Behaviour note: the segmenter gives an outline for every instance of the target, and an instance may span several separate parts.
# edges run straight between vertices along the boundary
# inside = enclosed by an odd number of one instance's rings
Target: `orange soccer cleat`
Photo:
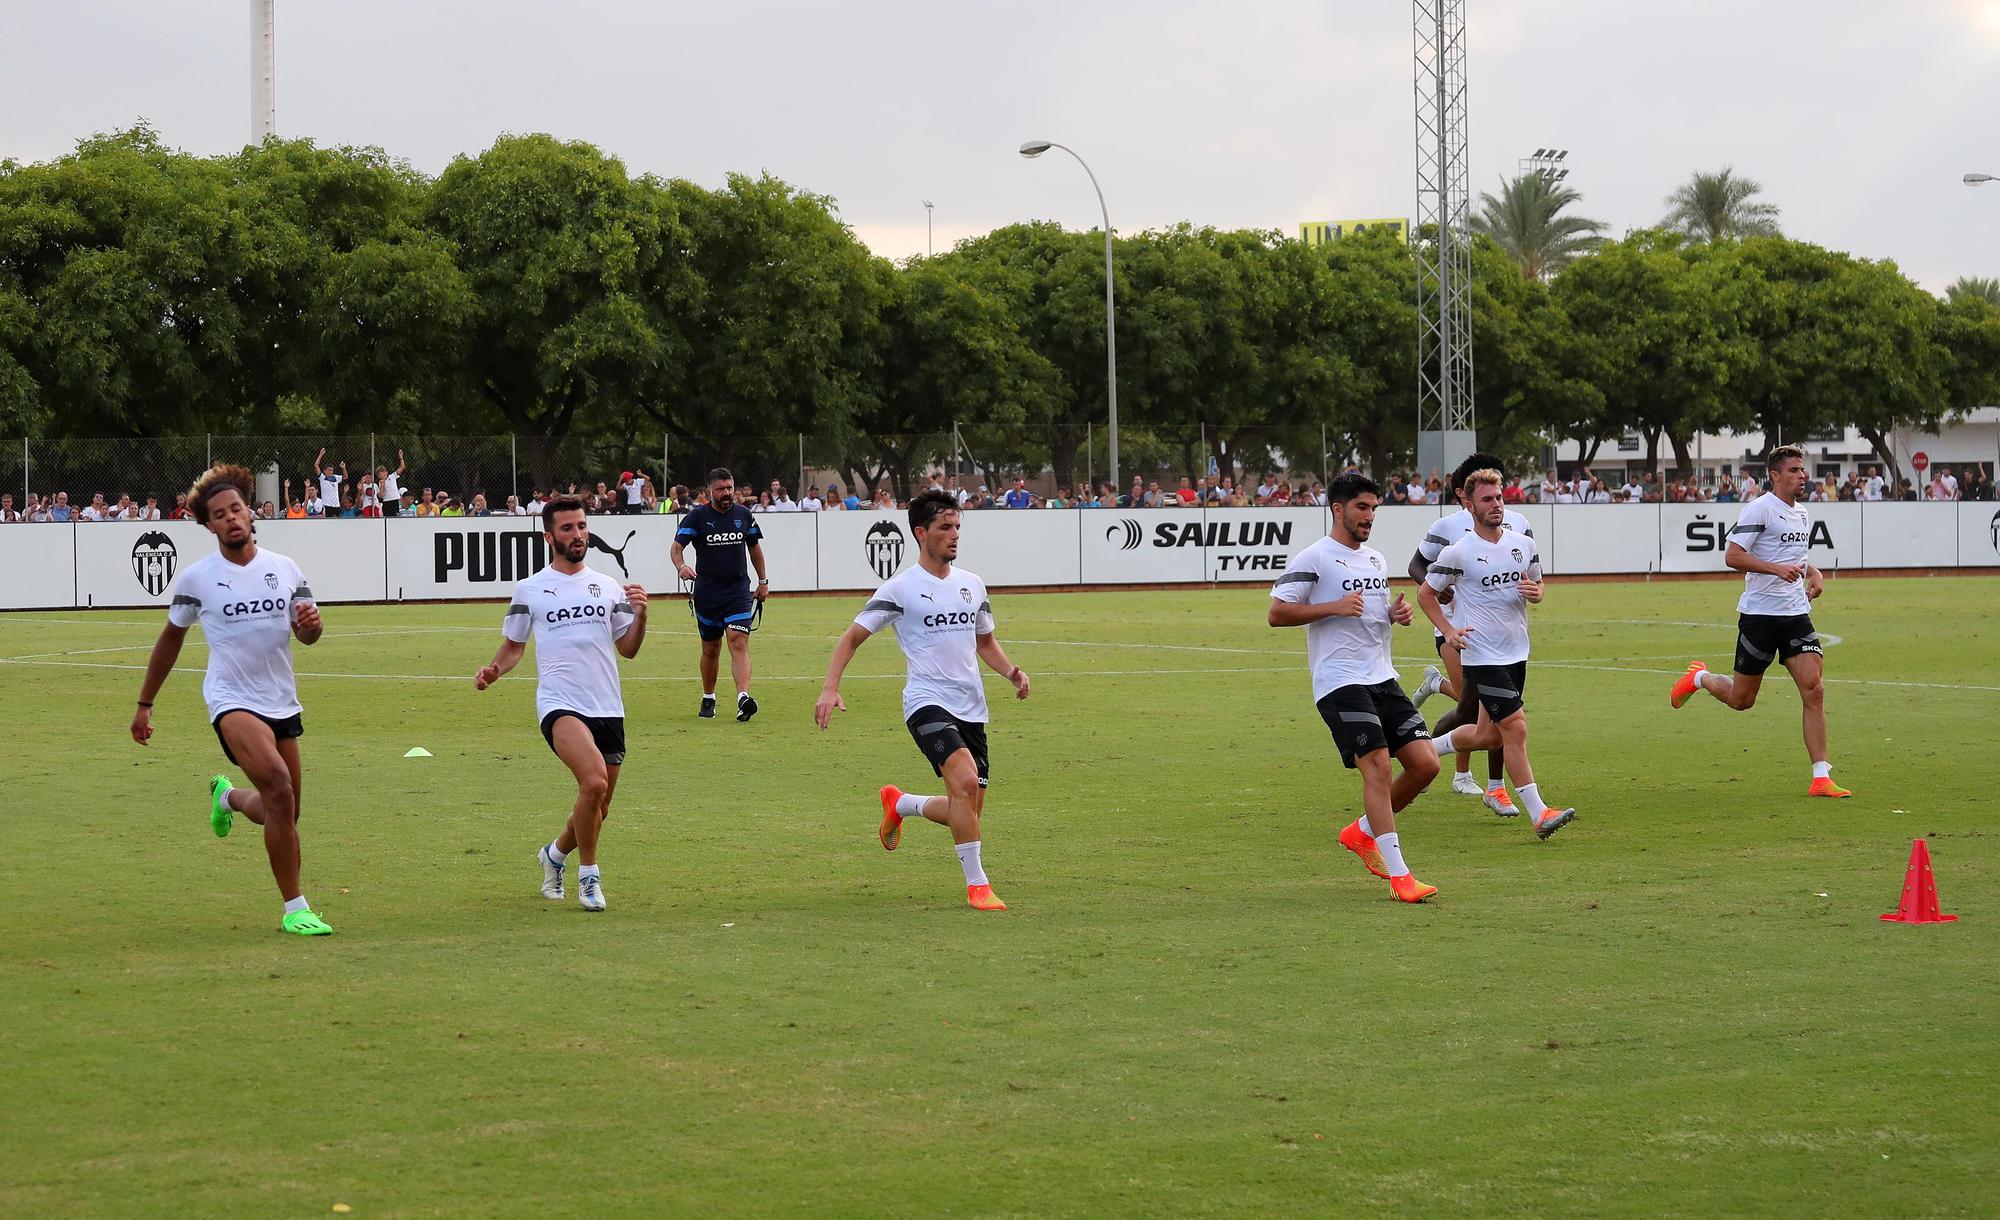
[[[1504,786],[1488,790],[1483,799],[1488,808],[1500,817],[1516,817],[1520,813]]]
[[[1372,874],[1383,879],[1389,879],[1385,862],[1378,849],[1374,838],[1359,829],[1358,822],[1349,824],[1340,831],[1338,838],[1341,845],[1355,854]]]
[[[894,851],[899,845],[903,818],[896,810],[897,803],[904,794],[900,789],[892,785],[884,785],[879,792],[883,815],[878,831],[878,836],[885,850]]]
[[[975,910],[990,911],[1004,911],[1008,908],[994,893],[990,883],[967,886],[968,902]]]
[[[1671,690],[1670,699],[1671,706],[1677,709],[1683,706],[1698,688],[1698,675],[1707,670],[1705,663],[1696,660],[1690,664],[1685,672],[1674,684]]]
[[[1411,874],[1406,874],[1389,879],[1395,898],[1405,903],[1420,903],[1437,893],[1437,887],[1420,882]]]
[[[1812,797],[1845,798],[1852,796],[1852,792],[1836,785],[1830,777],[1816,777],[1811,782],[1808,795]]]

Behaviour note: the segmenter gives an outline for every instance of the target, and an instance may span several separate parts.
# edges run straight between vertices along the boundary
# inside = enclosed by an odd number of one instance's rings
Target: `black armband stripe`
[[[898,614],[904,612],[901,606],[893,602],[885,599],[872,599],[863,606],[863,614],[872,611],[885,611]]]
[[[1312,584],[1316,582],[1317,574],[1306,572],[1288,572],[1283,575],[1275,582],[1275,586],[1282,587],[1291,584]]]

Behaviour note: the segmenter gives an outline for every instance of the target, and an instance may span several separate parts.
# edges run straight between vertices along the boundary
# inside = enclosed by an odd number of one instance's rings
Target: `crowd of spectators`
[[[559,493],[582,498],[592,514],[672,514],[706,501],[707,489],[674,484],[663,494],[647,471],[629,471],[586,488],[574,483],[535,489],[525,501],[516,496],[490,497],[480,489],[463,496],[442,489],[403,486],[408,467],[399,451],[397,467],[380,466],[351,478],[345,463],[328,463],[322,450],[311,478],[283,480],[279,501],[265,500],[255,508],[259,518],[326,519],[340,518],[538,516],[546,500]],[[1324,485],[1268,473],[1239,485],[1232,476],[1177,479],[1177,486],[1164,489],[1159,479],[1135,475],[1128,489],[1059,486],[1045,496],[1020,475],[996,491],[993,485],[942,474],[928,476],[927,489],[951,494],[966,510],[1313,506],[1326,504]],[[1619,473],[1603,478],[1585,467],[1566,477],[1551,469],[1538,478],[1510,479],[1502,491],[1508,504],[1584,504],[1728,503],[1749,501],[1764,489],[1749,472],[1708,479],[1666,477],[1665,472]],[[1843,479],[1828,475],[1810,486],[1809,501],[1990,501],[1997,497],[1986,464],[1931,467],[1928,483],[1890,482],[1875,465],[1862,467]],[[0,523],[181,520],[189,518],[185,495],[176,495],[171,509],[162,507],[159,496],[93,495],[87,505],[75,506],[66,491],[43,495],[0,493]],[[779,478],[748,502],[752,512],[894,511],[902,508],[885,482],[869,493],[833,482],[809,485],[795,500]],[[1423,478],[1413,471],[1386,480],[1385,505],[1440,505],[1444,483],[1435,471]]]

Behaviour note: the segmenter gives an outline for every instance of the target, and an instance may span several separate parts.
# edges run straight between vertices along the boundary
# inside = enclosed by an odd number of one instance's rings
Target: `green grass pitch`
[[[305,708],[305,888],[338,935],[288,939],[254,826],[211,837],[203,781],[223,763],[200,706],[198,631],[161,698],[148,750],[125,733],[155,612],[0,614],[0,703],[7,715],[0,908],[0,1211],[10,1216],[302,1216],[697,1215],[1991,1215],[2000,1197],[2000,802],[2000,579],[1835,580],[1814,616],[1827,634],[1833,760],[1854,800],[1808,801],[1796,695],[1781,674],[1746,715],[1705,697],[1670,712],[1666,688],[1690,656],[1728,667],[1736,584],[1549,584],[1527,694],[1539,780],[1580,818],[1548,844],[1438,784],[1402,819],[1406,852],[1439,899],[1406,908],[1333,842],[1360,797],[1311,706],[1301,632],[1266,628],[1264,590],[995,596],[1001,639],[1035,679],[1024,705],[996,680],[986,862],[1009,913],[971,913],[944,829],[913,823],[893,856],[875,843],[877,784],[936,790],[897,716],[902,658],[888,637],[863,648],[831,733],[809,718],[831,642],[862,598],[775,601],[753,646],[764,713],[750,724],[696,720],[695,642],[682,604],[658,599],[644,652],[624,668],[631,753],[604,838],[605,916],[542,901],[532,852],[558,830],[574,790],[534,727],[532,665],[484,695],[469,680],[496,646],[500,606],[328,607],[326,639],[297,655]],[[1887,926],[1912,837],[1930,835],[1948,927]],[[1421,626],[1396,636],[1406,685],[1431,653]]]

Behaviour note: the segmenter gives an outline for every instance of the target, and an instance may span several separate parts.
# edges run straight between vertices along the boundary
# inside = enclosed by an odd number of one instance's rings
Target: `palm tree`
[[[1960,277],[1947,290],[1947,297],[1951,299],[1967,296],[1980,299],[1996,307],[2000,307],[2000,279],[1985,277]]]
[[[1734,174],[1731,166],[1714,173],[1697,172],[1664,200],[1670,210],[1660,224],[1701,241],[1778,234],[1778,206],[1753,199],[1763,190],[1756,180]]]
[[[1489,236],[1521,267],[1524,277],[1534,280],[1555,274],[1580,254],[1589,252],[1602,242],[1603,222],[1575,216],[1559,216],[1560,211],[1581,198],[1573,189],[1556,186],[1544,174],[1530,173],[1503,181],[1501,195],[1481,194],[1482,213],[1470,220],[1473,231]]]

